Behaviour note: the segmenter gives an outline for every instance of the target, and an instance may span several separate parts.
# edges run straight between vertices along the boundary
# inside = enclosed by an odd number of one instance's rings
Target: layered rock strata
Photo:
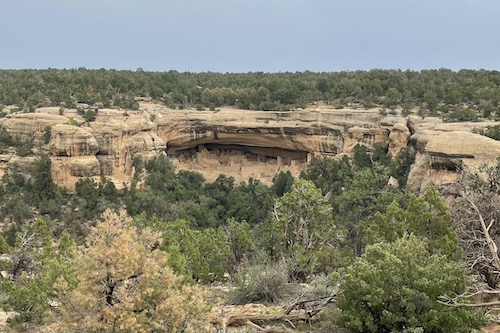
[[[430,186],[441,187],[452,184],[458,180],[461,175],[462,171],[477,172],[482,166],[495,164],[500,154],[500,142],[478,134],[472,133],[474,129],[487,126],[495,125],[495,123],[443,123],[438,118],[430,119],[426,121],[416,117],[410,117],[408,121],[409,127],[414,131],[409,142],[416,151],[415,162],[411,168],[408,182],[411,188],[416,191],[421,192]]]
[[[376,143],[388,144],[390,157],[394,157],[410,143],[416,151],[416,161],[411,171],[409,182],[414,189],[419,190],[433,184],[455,181],[458,168],[477,169],[480,165],[493,162],[500,153],[500,144],[493,140],[471,133],[474,127],[489,125],[485,123],[465,124],[444,124],[438,118],[429,118],[390,116],[382,117],[378,109],[364,110],[340,110],[321,108],[287,112],[256,111],[225,109],[218,111],[172,110],[156,104],[142,102],[140,111],[101,109],[95,120],[87,124],[74,110],[61,111],[56,108],[41,108],[36,113],[12,114],[0,120],[0,126],[12,135],[28,138],[34,142],[37,149],[44,150],[51,154],[53,178],[57,184],[73,190],[77,181],[83,177],[92,177],[98,180],[102,175],[110,178],[119,186],[129,185],[134,173],[134,158],[148,160],[159,154],[168,154],[178,169],[197,171],[203,174],[208,181],[214,181],[220,173],[235,177],[236,181],[246,181],[252,177],[269,184],[279,171],[290,171],[294,175],[298,175],[312,158],[323,155],[335,158],[350,154],[355,146],[359,144],[372,148]],[[22,159],[9,152],[0,155],[0,172],[15,162],[23,165]],[[49,127],[50,141],[45,142]]]
[[[212,181],[220,174],[232,176],[238,180],[259,179],[269,184],[279,171],[288,171],[297,176],[313,157],[321,155],[335,156],[349,154],[358,143],[371,147],[377,143],[387,142],[390,132],[390,127],[380,127],[380,116],[376,110],[363,111],[353,110],[311,110],[287,112],[267,112],[225,109],[218,112],[202,111],[172,111],[157,114],[155,121],[157,125],[157,134],[167,142],[167,154],[171,156],[177,168],[201,172],[207,180]]]

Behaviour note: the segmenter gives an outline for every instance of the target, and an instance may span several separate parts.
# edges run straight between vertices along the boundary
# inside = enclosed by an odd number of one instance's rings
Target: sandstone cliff
[[[288,112],[259,112],[243,110],[224,109],[219,112],[188,110],[170,110],[158,105],[145,102],[138,111],[99,110],[96,120],[86,124],[75,110],[67,110],[60,116],[56,108],[43,108],[29,114],[12,114],[0,121],[0,126],[13,135],[32,138],[52,155],[53,177],[58,184],[72,189],[80,177],[109,177],[119,186],[127,184],[133,176],[133,160],[136,156],[146,160],[160,153],[168,152],[177,168],[198,171],[211,182],[221,173],[232,176],[238,180],[247,180],[251,177],[270,183],[275,174],[280,171],[290,171],[297,176],[313,156],[349,154],[356,144],[360,143],[368,146],[388,141],[392,125],[381,126],[378,110],[339,110],[323,109]],[[50,142],[44,145],[39,141],[47,127],[51,128]],[[4,158],[0,163],[5,168],[10,159]]]
[[[157,134],[167,142],[167,151],[178,168],[199,171],[209,180],[214,180],[220,172],[242,180],[254,177],[269,183],[278,171],[290,171],[297,176],[313,156],[324,154],[330,155],[349,154],[356,144],[360,143],[370,146],[376,143],[386,142],[390,132],[388,128],[381,128],[378,123],[380,118],[377,111],[312,110],[289,112],[265,112],[224,109],[218,112],[183,110],[158,113],[156,118]]]
[[[382,117],[378,109],[358,110],[319,108],[288,112],[272,112],[225,109],[218,111],[172,110],[149,102],[142,102],[139,111],[101,109],[94,121],[87,123],[73,110],[66,110],[62,116],[56,108],[41,108],[36,113],[12,114],[0,120],[0,126],[13,135],[32,138],[39,148],[50,153],[53,165],[53,178],[60,185],[72,190],[80,177],[109,177],[119,186],[127,185],[134,174],[133,160],[137,157],[147,160],[159,154],[167,153],[178,169],[192,170],[202,173],[208,181],[213,181],[220,174],[232,175],[237,181],[247,180],[251,177],[270,183],[277,172],[287,170],[297,176],[313,157],[322,155],[335,156],[349,155],[358,143],[372,148],[376,143],[388,143],[389,155],[394,156],[411,142],[417,152],[416,162],[411,171],[410,184],[416,190],[437,183],[450,182],[457,178],[456,166],[473,169],[500,156],[500,147],[496,141],[470,133],[478,124],[443,124],[440,119],[430,118],[391,116]],[[14,159],[19,163],[19,158],[6,154],[0,156],[0,170],[4,170]],[[50,141],[46,144],[42,139],[47,128],[51,129]]]
[[[414,132],[410,139],[410,143],[416,150],[416,158],[410,172],[408,183],[411,188],[416,191],[423,191],[430,186],[443,186],[451,184],[458,180],[462,170],[473,172],[477,171],[482,165],[492,165],[500,155],[500,142],[481,135],[472,133],[473,129],[496,124],[494,123],[442,123],[439,119],[431,118],[426,121],[416,117],[409,117],[408,122],[409,126]]]
[[[36,145],[50,154],[52,162],[52,175],[55,182],[59,185],[73,190],[76,183],[81,177],[93,177],[97,180],[102,176],[106,176],[112,179],[117,186],[121,187],[129,182],[133,175],[133,157],[137,156],[146,159],[150,158],[164,151],[166,147],[165,142],[155,134],[155,125],[149,121],[149,117],[140,113],[128,115],[115,110],[101,110],[95,121],[86,124],[81,117],[77,115],[75,110],[66,110],[63,115],[53,115],[54,108],[42,108],[37,113],[17,114],[12,114],[0,120],[0,126],[14,136],[20,136],[26,138],[33,138]],[[0,167],[3,173],[5,169],[14,162],[19,163],[19,158],[9,157],[13,154],[0,158]],[[50,141],[45,145],[41,140],[48,126],[50,130]]]

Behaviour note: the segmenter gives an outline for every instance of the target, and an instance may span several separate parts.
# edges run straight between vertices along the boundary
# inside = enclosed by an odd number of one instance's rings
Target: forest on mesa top
[[[253,73],[195,73],[171,71],[165,72],[130,71],[78,69],[16,70],[0,70],[0,106],[15,105],[22,111],[28,112],[42,106],[56,106],[73,107],[79,102],[117,108],[138,109],[134,96],[149,97],[171,108],[179,108],[195,106],[200,109],[227,106],[253,110],[289,110],[306,107],[310,103],[323,101],[337,108],[346,106],[367,108],[379,106],[392,110],[400,105],[407,112],[418,107],[420,115],[441,115],[450,121],[477,120],[496,117],[500,100],[500,72],[483,70],[461,70],[457,72],[448,69],[413,71],[375,69],[370,71],[339,72]]]

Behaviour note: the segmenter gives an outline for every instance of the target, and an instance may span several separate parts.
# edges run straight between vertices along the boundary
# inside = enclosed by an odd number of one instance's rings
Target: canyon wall
[[[214,181],[220,173],[232,176],[238,181],[245,181],[252,177],[269,184],[278,171],[289,171],[296,177],[313,157],[325,155],[333,158],[349,155],[358,143],[371,148],[378,143],[388,143],[390,157],[394,156],[410,143],[417,152],[416,161],[410,173],[410,184],[416,191],[427,186],[455,181],[458,167],[477,169],[481,164],[494,162],[500,154],[500,143],[471,132],[474,127],[487,125],[486,123],[466,124],[444,124],[437,118],[402,117],[397,115],[381,116],[379,109],[363,110],[322,108],[318,107],[299,111],[283,112],[224,109],[215,111],[173,110],[148,102],[141,102],[139,111],[100,109],[94,121],[87,122],[73,110],[61,111],[57,108],[42,108],[33,113],[13,113],[0,120],[0,126],[12,135],[32,139],[36,149],[50,153],[52,164],[52,176],[57,184],[73,190],[77,181],[83,177],[109,177],[119,188],[128,185],[134,173],[133,161],[137,156],[146,161],[159,154],[168,153],[177,169],[201,172],[208,181]],[[26,163],[29,159],[15,156],[13,152],[6,152],[0,156],[0,174],[8,169],[9,165]],[[47,130],[51,137],[47,142]]]
[[[441,119],[435,118],[422,118],[413,116],[408,118],[408,126],[413,133],[410,139],[410,144],[416,151],[415,161],[410,171],[408,186],[419,193],[431,186],[438,187],[445,187],[454,183],[460,179],[463,171],[476,172],[484,165],[494,165],[500,155],[500,142],[478,134],[473,133],[475,129],[498,125],[493,122],[471,123],[443,123]]]

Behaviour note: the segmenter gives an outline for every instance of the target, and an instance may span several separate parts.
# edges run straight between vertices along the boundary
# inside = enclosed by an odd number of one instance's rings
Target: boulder
[[[399,188],[399,182],[395,177],[391,176],[390,175],[387,185],[394,188]]]

